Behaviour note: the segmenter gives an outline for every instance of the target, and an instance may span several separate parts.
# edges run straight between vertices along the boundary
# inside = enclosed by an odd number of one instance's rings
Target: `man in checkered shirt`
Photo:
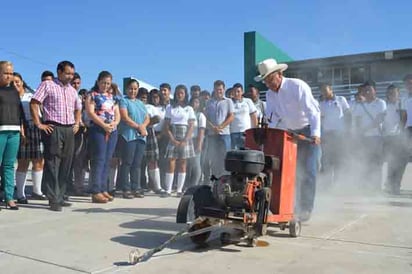
[[[72,163],[74,150],[74,134],[79,130],[79,126],[82,106],[76,90],[70,84],[74,75],[74,65],[68,61],[61,61],[57,67],[57,78],[42,82],[36,91],[31,101],[30,106],[34,124],[41,130],[44,147],[44,158],[45,162],[43,175],[42,184],[46,185],[47,193],[51,210],[56,211],[61,211],[63,206],[70,206],[70,203],[64,202],[63,197],[66,191],[66,186],[70,173],[70,168]],[[40,104],[43,108],[43,119],[40,121],[39,112]]]

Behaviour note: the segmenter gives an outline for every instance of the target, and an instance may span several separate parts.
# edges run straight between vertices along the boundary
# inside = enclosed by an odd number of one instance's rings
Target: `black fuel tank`
[[[248,174],[253,174],[258,175],[264,169],[265,161],[265,157],[263,151],[253,150],[231,150],[226,153],[225,162],[225,169],[230,172],[234,172]]]

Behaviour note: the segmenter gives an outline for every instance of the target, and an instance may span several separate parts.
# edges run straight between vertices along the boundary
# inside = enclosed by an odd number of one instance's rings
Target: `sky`
[[[3,1],[0,5],[0,60],[13,61],[15,71],[20,72],[27,83],[34,88],[38,86],[42,70],[56,71],[57,63],[63,60],[71,60],[82,77],[83,88],[91,88],[101,70],[108,70],[114,75],[113,81],[122,85],[123,77],[132,76],[156,86],[164,82],[170,83],[173,87],[179,84],[191,85],[198,84],[204,89],[211,90],[214,80],[222,79],[228,87],[237,82],[243,83],[243,32],[257,31],[296,60],[397,49],[412,48],[412,18],[410,14],[412,1],[332,0],[307,1],[249,0],[211,0],[205,1],[169,0],[117,0],[23,1]]]

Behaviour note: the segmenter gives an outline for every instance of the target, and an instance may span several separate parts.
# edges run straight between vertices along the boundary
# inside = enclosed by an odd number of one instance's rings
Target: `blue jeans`
[[[14,164],[17,158],[17,154],[19,149],[20,141],[20,131],[0,131],[0,164],[2,173],[1,175],[4,186],[5,198],[6,202],[7,202],[13,199],[14,191],[14,180],[15,182],[14,173]]]
[[[320,146],[306,141],[298,141],[297,154],[296,193],[295,211],[298,214],[303,211],[307,211],[311,212],[313,210],[316,191],[316,185],[318,166],[318,161],[320,150]],[[310,136],[310,127],[306,127],[295,131],[306,136]]]
[[[230,134],[231,140],[231,148],[233,149],[237,149],[244,148],[245,144],[245,137],[243,132],[235,132],[237,133],[232,133]]]
[[[219,177],[225,174],[226,172],[224,168],[224,160],[226,156],[226,152],[231,149],[231,142],[230,135],[208,135],[208,156],[211,162],[211,167],[212,175]]]
[[[146,145],[145,141],[141,140],[134,140],[127,143],[121,136],[121,163],[119,175],[119,179],[123,189],[123,191],[141,191],[141,165]],[[130,174],[130,180],[128,179]]]
[[[111,160],[115,149],[118,138],[118,132],[116,131],[112,132],[106,142],[106,134],[101,128],[96,126],[91,126],[89,132],[89,141],[91,156],[91,165],[90,180],[91,192],[95,194],[107,191],[108,180],[109,166]]]

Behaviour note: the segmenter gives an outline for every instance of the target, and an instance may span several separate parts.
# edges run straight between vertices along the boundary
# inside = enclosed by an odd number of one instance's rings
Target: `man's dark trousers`
[[[44,145],[44,168],[42,182],[47,188],[47,196],[50,203],[63,203],[63,197],[66,191],[66,187],[70,174],[74,150],[74,137],[72,125],[65,126],[59,125],[54,125],[54,131],[50,134],[42,133],[42,138]]]

